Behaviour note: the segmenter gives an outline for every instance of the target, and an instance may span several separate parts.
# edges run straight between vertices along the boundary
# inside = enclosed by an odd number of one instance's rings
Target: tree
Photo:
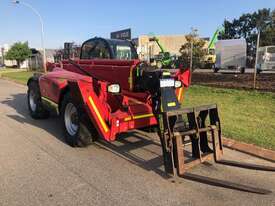
[[[200,67],[203,61],[204,57],[207,53],[207,51],[205,47],[206,42],[202,39],[197,36],[199,35],[194,35],[190,34],[186,36],[186,38],[187,42],[180,48],[180,51],[181,55],[179,59],[183,66],[188,68],[190,67],[191,47],[191,42],[193,42],[193,62],[192,66],[193,70]]]
[[[223,25],[225,29],[224,35],[223,33],[220,39],[230,39],[245,38],[247,43],[247,52],[248,60],[255,58],[256,51],[257,35],[260,30],[261,32],[261,37],[260,46],[272,45],[274,43],[271,35],[274,35],[275,31],[275,28],[271,28],[272,23],[272,19],[271,10],[264,8],[252,13],[248,13],[241,15],[238,19],[234,19],[231,21],[225,20]],[[254,61],[248,62],[252,67]]]
[[[28,46],[28,44],[26,41],[25,43],[17,42],[12,46],[6,54],[5,57],[8,60],[16,60],[17,64],[18,69],[19,68],[21,63],[25,61],[31,55],[31,51]]]
[[[263,46],[275,45],[275,27],[271,28],[272,27],[268,28],[264,31],[266,32],[261,33],[261,38],[260,45]]]

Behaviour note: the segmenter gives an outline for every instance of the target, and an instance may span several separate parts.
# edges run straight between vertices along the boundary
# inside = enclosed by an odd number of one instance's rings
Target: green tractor
[[[170,52],[165,51],[164,47],[161,45],[160,41],[157,37],[153,37],[148,39],[150,40],[148,41],[152,42],[156,42],[160,50],[159,54],[154,57],[154,60],[156,65],[158,69],[165,68],[174,69],[176,68],[176,64],[177,60],[176,56],[172,56],[170,53]]]
[[[214,68],[216,61],[215,44],[217,43],[219,35],[225,32],[223,27],[219,27],[215,32],[209,43],[207,50],[207,54],[204,59],[203,63],[203,68]]]

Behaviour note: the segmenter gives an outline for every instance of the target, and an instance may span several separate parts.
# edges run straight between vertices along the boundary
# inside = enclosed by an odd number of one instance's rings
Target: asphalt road
[[[62,132],[58,118],[51,118],[47,120],[33,120],[29,117],[26,104],[26,88],[22,86],[0,79],[0,202],[0,206],[65,205],[147,205],[185,206],[194,205],[275,205],[275,173],[254,171],[209,163],[200,165],[190,171],[190,173],[204,175],[210,177],[222,179],[272,190],[273,194],[261,195],[221,188],[185,179],[177,180],[167,178],[163,171],[160,146],[149,138],[138,132],[131,133],[111,144],[100,142],[85,149],[75,149],[68,146],[63,142]],[[225,149],[225,158],[240,161],[269,165],[275,164],[237,152]]]

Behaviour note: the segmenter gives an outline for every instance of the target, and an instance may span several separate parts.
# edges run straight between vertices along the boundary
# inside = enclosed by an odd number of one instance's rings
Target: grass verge
[[[189,88],[186,94],[186,97],[183,106],[197,106],[207,104],[217,103],[219,108],[219,113],[221,118],[223,134],[225,137],[248,143],[254,144],[265,148],[275,150],[275,94],[271,93],[264,93],[232,89],[212,88],[214,87],[198,86],[196,85]],[[22,84],[26,84],[28,79],[33,75],[33,72],[22,71],[18,72],[5,72],[1,74],[4,77],[13,80]]]
[[[217,103],[219,108],[219,112],[221,119],[223,136],[240,141],[257,145],[269,149],[275,150],[275,94],[269,93],[264,93],[231,89],[222,89],[196,85],[191,87],[190,87],[186,94],[186,98],[183,106],[197,106],[207,104]]]
[[[23,84],[25,84],[25,86],[28,80],[33,74],[35,72],[27,71],[20,71],[18,72],[5,72],[1,73],[1,75],[2,77],[10,79],[15,81],[16,82]]]

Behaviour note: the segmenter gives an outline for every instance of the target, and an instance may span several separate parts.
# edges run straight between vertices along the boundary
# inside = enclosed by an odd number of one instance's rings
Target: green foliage
[[[192,69],[199,68],[203,62],[204,57],[207,53],[207,51],[205,47],[206,42],[202,39],[201,39],[196,35],[190,35],[192,34],[186,36],[186,38],[187,42],[180,48],[181,57],[180,55],[180,61],[183,65],[185,67],[189,68],[190,66],[191,48],[191,44],[193,41],[193,62]]]
[[[219,108],[219,114],[221,119],[223,136],[248,143],[255,144],[262,147],[275,150],[275,140],[274,136],[275,132],[275,120],[274,116],[275,106],[275,94],[271,93],[264,93],[253,91],[248,91],[232,89],[214,88],[213,87],[199,86],[195,85],[190,87],[187,91],[185,100],[183,104],[184,107],[191,107],[210,104],[217,103]]]
[[[261,40],[260,45],[262,46],[275,45],[275,27],[272,28],[270,27],[266,29],[265,32],[264,31],[261,35]]]
[[[263,46],[275,44],[274,39],[275,29],[271,27],[272,23],[272,13],[270,9],[264,8],[252,13],[248,13],[244,14],[237,19],[233,19],[232,21],[225,20],[224,23],[225,32],[221,35],[221,39],[228,39],[245,38],[247,42],[247,51],[248,59],[252,59],[255,57],[256,51],[257,36],[259,29],[261,32],[261,39],[260,46]],[[250,63],[253,64],[253,62]]]
[[[28,46],[28,43],[26,42],[24,43],[18,42],[14,44],[6,54],[5,57],[8,60],[16,60],[17,62],[17,66],[20,67],[20,63],[21,63],[27,59],[31,54],[31,51]]]

